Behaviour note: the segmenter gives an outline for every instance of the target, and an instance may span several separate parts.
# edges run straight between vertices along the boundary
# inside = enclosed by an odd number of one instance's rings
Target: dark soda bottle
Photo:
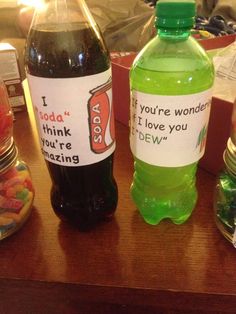
[[[99,222],[106,220],[112,217],[117,205],[118,194],[117,187],[113,174],[113,157],[115,148],[114,119],[112,104],[111,83],[111,71],[109,55],[100,32],[89,11],[84,1],[76,0],[54,0],[48,2],[36,11],[27,39],[25,55],[26,72],[39,133],[41,148],[52,180],[51,203],[55,212],[60,218],[78,226],[82,231],[92,228]]]

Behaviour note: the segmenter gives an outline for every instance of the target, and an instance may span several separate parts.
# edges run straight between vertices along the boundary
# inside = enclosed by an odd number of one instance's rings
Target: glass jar
[[[227,240],[229,240],[236,248],[236,182],[236,100],[235,100],[232,113],[231,120],[231,133],[225,150],[223,156],[225,167],[223,171],[220,174],[217,181],[214,197],[214,208],[215,214],[216,224],[218,228]]]
[[[225,237],[227,239],[236,247],[236,191],[236,147],[233,142],[231,138],[229,138],[227,143],[227,147],[224,153],[225,170],[219,175],[216,186],[214,198],[214,208],[215,212],[216,224],[218,228]]]
[[[28,166],[18,157],[18,152],[13,139],[13,116],[6,89],[2,79],[0,77],[0,240],[7,237],[18,230],[23,224],[29,216],[34,196],[34,191]]]
[[[17,148],[14,143],[13,138],[11,138],[11,142],[9,147],[5,151],[0,153],[0,240],[7,237],[17,231],[22,226],[29,216],[34,198],[34,190],[29,169],[25,162],[22,161],[18,156]]]

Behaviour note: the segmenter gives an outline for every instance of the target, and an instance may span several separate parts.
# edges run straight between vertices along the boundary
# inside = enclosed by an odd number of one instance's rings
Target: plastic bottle
[[[4,239],[17,231],[25,222],[30,215],[34,196],[34,190],[29,168],[19,157],[17,148],[12,135],[13,127],[13,117],[5,86],[2,80],[0,78],[0,240]]]
[[[36,11],[27,40],[26,53],[26,69],[35,115],[37,121],[41,146],[52,181],[51,198],[52,206],[55,212],[62,220],[66,220],[83,230],[91,229],[99,222],[112,217],[117,205],[117,186],[113,176],[113,155],[115,148],[114,123],[111,95],[111,69],[109,55],[100,32],[83,0],[51,0]]]
[[[191,27],[193,26],[195,14],[195,1],[169,1],[159,0],[156,6],[157,13],[156,26],[158,31],[157,36],[153,39],[143,48],[134,61],[130,75],[131,95],[130,126],[130,141],[131,149],[135,159],[135,169],[131,191],[132,197],[145,221],[151,224],[157,224],[164,218],[170,218],[175,224],[180,224],[187,220],[195,205],[197,198],[197,193],[195,185],[195,177],[198,160],[203,156],[204,152],[210,109],[211,93],[214,77],[214,71],[212,63],[203,49],[190,34]]]

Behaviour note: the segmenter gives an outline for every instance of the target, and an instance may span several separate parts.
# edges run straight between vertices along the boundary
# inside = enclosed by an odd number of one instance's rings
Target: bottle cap
[[[16,160],[18,155],[18,151],[15,145],[13,138],[11,138],[11,143],[9,147],[0,155],[0,173],[2,173],[6,171],[8,169],[14,164]]]
[[[157,2],[156,9],[156,25],[157,27],[174,28],[190,28],[194,25],[195,17],[195,11],[196,9],[194,0],[160,0]]]

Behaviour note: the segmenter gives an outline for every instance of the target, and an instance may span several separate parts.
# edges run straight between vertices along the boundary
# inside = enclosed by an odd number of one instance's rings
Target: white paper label
[[[0,65],[0,74],[2,78],[4,81],[7,80],[13,79],[20,78],[20,74],[19,72],[17,60],[16,55],[14,51],[10,51],[6,52],[1,52]]]
[[[133,90],[132,93],[130,117],[130,144],[133,155],[137,158],[149,164],[166,167],[178,167],[187,165],[196,162],[204,155],[206,139],[211,103],[211,98],[212,92],[209,90],[203,92],[190,95],[172,96],[164,96],[148,94]]]
[[[92,164],[100,161],[106,158],[114,152],[115,148],[114,116],[112,106],[111,75],[110,69],[102,73],[84,77],[59,79],[43,78],[27,75],[40,139],[40,143],[43,155],[49,161],[53,163],[65,166],[79,166]]]

